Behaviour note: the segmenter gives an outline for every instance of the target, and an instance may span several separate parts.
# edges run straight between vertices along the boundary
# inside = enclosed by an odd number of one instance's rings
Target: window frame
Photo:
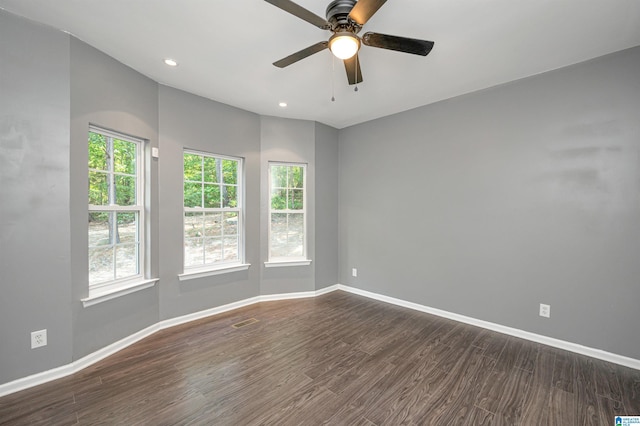
[[[89,125],[88,133],[96,133],[108,138],[120,140],[136,144],[136,171],[135,175],[136,183],[135,195],[137,204],[129,206],[121,206],[116,204],[100,205],[88,204],[88,213],[97,212],[113,213],[130,212],[137,215],[137,234],[136,238],[137,252],[136,260],[137,273],[129,276],[92,284],[88,281],[89,298],[82,300],[87,301],[97,298],[103,298],[107,295],[118,292],[126,292],[130,288],[155,282],[154,280],[145,280],[146,270],[146,233],[147,229],[146,214],[146,191],[147,183],[145,165],[146,140],[126,134],[105,129],[94,125]],[[107,171],[107,176],[116,176],[120,173],[114,171],[112,163],[112,170]],[[87,167],[88,172],[104,172],[104,170],[94,169]],[[114,275],[117,274],[117,266],[114,257]],[[87,240],[87,249],[92,248]],[[109,185],[115,185],[112,181]]]
[[[182,193],[182,229],[183,257],[182,261],[183,273],[178,275],[180,280],[184,280],[248,269],[250,264],[245,263],[245,213],[244,158],[219,154],[198,150],[184,148],[182,155],[182,182],[183,186]],[[238,254],[237,259],[228,261],[222,260],[215,262],[192,266],[185,266],[186,254],[186,241],[185,224],[187,212],[204,213],[221,213],[223,218],[226,212],[234,212],[238,214],[237,225]],[[184,154],[196,155],[202,157],[202,161],[206,158],[235,161],[238,163],[236,173],[236,184],[225,184],[236,187],[236,193],[237,207],[185,207],[184,202],[184,183],[189,182],[198,182],[185,179],[184,166]],[[222,230],[221,237],[224,251],[224,224],[221,224]],[[221,186],[225,185],[222,175],[217,183]],[[204,187],[204,172],[200,182]]]
[[[267,259],[265,263],[265,267],[309,265],[311,261],[308,256],[308,184],[307,175],[308,163],[294,162],[268,161],[268,204]],[[301,256],[281,256],[277,257],[272,255],[272,238],[273,234],[272,227],[272,216],[274,213],[295,214],[303,214],[303,252]],[[301,167],[303,171],[303,183],[302,187],[303,197],[303,208],[298,210],[288,209],[281,210],[272,208],[272,196],[273,190],[272,169],[279,166],[290,167]]]

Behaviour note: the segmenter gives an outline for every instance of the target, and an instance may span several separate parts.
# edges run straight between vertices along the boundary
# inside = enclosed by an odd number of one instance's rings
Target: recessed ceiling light
[[[164,59],[164,61],[166,65],[174,67],[178,65],[178,64],[175,60],[168,58]]]
[[[283,108],[287,107],[287,103],[285,102],[281,102],[280,101],[279,106]]]

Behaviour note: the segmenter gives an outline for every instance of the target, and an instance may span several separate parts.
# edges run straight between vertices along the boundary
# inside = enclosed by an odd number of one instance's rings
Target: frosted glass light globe
[[[359,39],[353,35],[349,33],[343,34],[337,33],[333,36],[332,36],[329,42],[331,51],[337,58],[342,59],[348,59],[354,56],[358,52],[360,45]]]

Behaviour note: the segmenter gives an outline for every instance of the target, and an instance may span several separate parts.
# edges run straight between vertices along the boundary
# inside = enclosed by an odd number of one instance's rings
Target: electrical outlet
[[[352,275],[353,277],[357,277],[357,268],[352,268]]]
[[[32,349],[44,346],[48,345],[47,344],[47,331],[48,330],[44,329],[43,330],[35,331],[31,333],[31,347]]]
[[[539,315],[543,317],[550,318],[550,305],[544,304],[540,304]]]

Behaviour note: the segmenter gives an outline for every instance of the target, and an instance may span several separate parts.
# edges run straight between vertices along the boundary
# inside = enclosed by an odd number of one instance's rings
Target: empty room
[[[317,0],[150,1],[0,0],[0,425],[640,425],[640,3],[636,0],[553,1]]]

